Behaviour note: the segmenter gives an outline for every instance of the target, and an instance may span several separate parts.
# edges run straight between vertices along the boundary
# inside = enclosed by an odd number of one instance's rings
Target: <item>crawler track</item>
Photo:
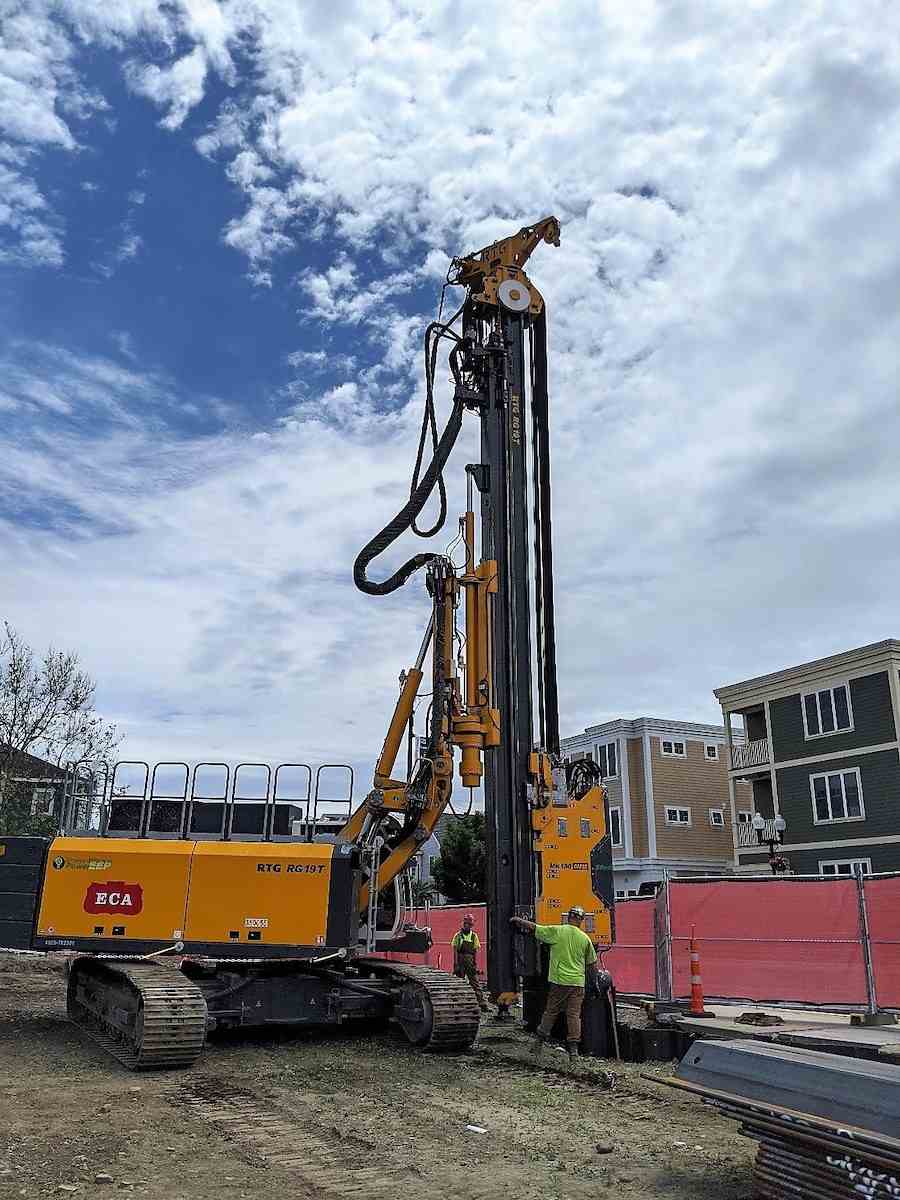
[[[82,957],[72,962],[68,983],[67,1006],[69,1018],[129,1070],[144,1070],[186,1067],[192,1065],[201,1052],[205,1040],[207,1013],[206,1002],[200,990],[177,969],[164,963],[106,961],[93,957]]]
[[[424,966],[365,959],[361,963],[380,975],[396,978],[401,985],[400,1001],[394,1013],[411,1042],[424,1049],[446,1051],[465,1049],[474,1044],[479,1028],[480,1012],[472,990],[467,982],[439,970]]]

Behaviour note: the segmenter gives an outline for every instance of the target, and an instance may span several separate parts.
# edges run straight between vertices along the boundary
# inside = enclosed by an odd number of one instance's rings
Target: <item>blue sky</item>
[[[553,211],[564,224],[560,249],[540,248],[532,272],[549,303],[561,703],[567,732],[619,715],[715,720],[714,686],[896,634],[897,407],[900,259],[895,230],[900,160],[900,21],[877,3],[766,0],[725,16],[715,4],[536,2],[509,12],[474,4],[267,0],[0,0],[0,611],[35,645],[75,648],[98,680],[98,707],[124,729],[128,755],[371,761],[427,608],[420,582],[387,601],[358,595],[349,576],[355,552],[405,496],[421,401],[421,337],[450,258]],[[469,428],[457,466],[476,453]],[[490,49],[501,40],[509,49],[500,68]]]

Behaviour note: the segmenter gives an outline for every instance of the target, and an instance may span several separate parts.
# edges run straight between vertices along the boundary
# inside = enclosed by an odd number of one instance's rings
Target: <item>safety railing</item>
[[[751,741],[743,745],[732,747],[732,769],[747,769],[767,765],[769,761],[769,755],[768,740],[764,738]]]
[[[779,837],[778,831],[776,830],[774,818],[765,819],[765,823],[761,831],[761,840],[751,822],[740,822],[735,827],[735,843],[738,848],[765,847],[769,841],[777,841]]]
[[[234,764],[206,760],[192,765],[185,762],[120,760],[114,764],[85,761],[69,764],[64,781],[60,832],[73,835],[127,838],[258,841],[312,841],[323,828],[334,831],[352,811],[354,774],[350,764],[324,764],[314,772],[308,764],[289,762],[276,765],[248,762]]]

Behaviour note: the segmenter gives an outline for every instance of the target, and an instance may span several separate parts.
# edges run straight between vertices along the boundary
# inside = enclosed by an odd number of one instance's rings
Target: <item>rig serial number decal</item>
[[[268,918],[258,918],[248,917],[244,919],[244,927],[248,929],[263,929],[268,928],[269,924]]]

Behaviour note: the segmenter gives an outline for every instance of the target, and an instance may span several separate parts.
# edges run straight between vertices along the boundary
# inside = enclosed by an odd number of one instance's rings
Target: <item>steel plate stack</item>
[[[900,1066],[749,1042],[696,1042],[679,1066],[671,1085],[699,1096],[740,1123],[740,1133],[759,1143],[754,1172],[754,1195],[762,1200],[900,1200]]]

